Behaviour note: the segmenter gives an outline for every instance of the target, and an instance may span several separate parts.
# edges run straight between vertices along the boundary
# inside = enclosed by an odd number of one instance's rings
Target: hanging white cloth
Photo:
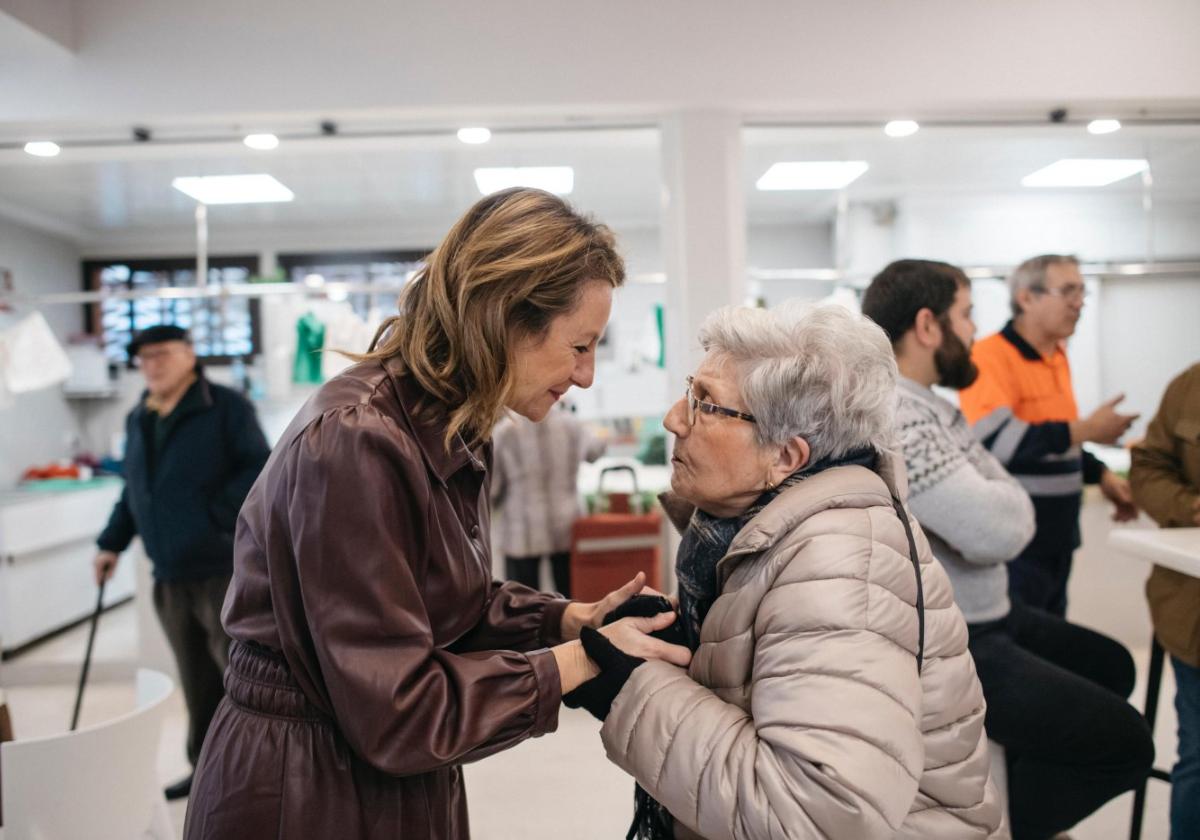
[[[6,391],[15,394],[29,392],[54,386],[69,378],[72,368],[69,358],[41,313],[35,311],[0,329],[0,383]]]

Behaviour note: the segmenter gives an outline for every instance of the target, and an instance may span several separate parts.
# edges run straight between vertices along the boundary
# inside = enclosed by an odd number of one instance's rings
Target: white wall
[[[1038,252],[1074,253],[1087,262],[1197,259],[1200,254],[1200,201],[1158,201],[1149,220],[1138,198],[1130,195],[1108,196],[1087,191],[1071,193],[907,197],[900,200],[889,253],[879,248],[880,236],[849,237],[850,244],[867,243],[850,258],[859,271],[870,274],[891,259],[910,257],[940,259],[964,265],[1009,267]],[[1089,281],[1089,298],[1068,350],[1080,413],[1088,413],[1105,400],[1125,392],[1124,410],[1144,414],[1127,439],[1140,437],[1170,378],[1200,358],[1200,277],[1169,279],[1131,279]],[[1008,290],[1002,281],[986,280],[973,284],[976,320],[981,336],[997,331],[1009,317]]]
[[[903,197],[900,201],[895,234],[896,255],[927,256],[970,265],[1013,265],[1035,253],[1074,253],[1089,262],[1191,258],[1200,254],[1200,199],[1159,201],[1150,215],[1145,214],[1140,196],[1125,193],[1113,196],[1082,190],[1070,193]]]
[[[1136,437],[1142,434],[1146,424],[1157,410],[1165,387],[1174,376],[1200,360],[1200,277],[1175,279],[1145,279],[1133,278],[1103,281],[1098,304],[1099,319],[1103,327],[1103,339],[1099,345],[1100,389],[1106,395],[1126,394],[1124,410],[1143,414],[1131,433]]]
[[[25,468],[69,456],[71,439],[79,433],[79,425],[75,411],[57,388],[12,396],[10,405],[0,406],[0,490],[11,488]],[[0,266],[11,270],[18,293],[77,291],[81,283],[79,255],[74,245],[44,233],[37,232],[0,218]],[[57,306],[44,308],[43,314],[61,340],[82,330],[82,306]],[[8,315],[0,314],[0,319],[19,317],[30,310],[21,309]]]

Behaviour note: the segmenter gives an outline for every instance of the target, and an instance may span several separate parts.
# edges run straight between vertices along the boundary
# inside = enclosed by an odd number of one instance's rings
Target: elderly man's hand
[[[561,634],[564,639],[570,641],[578,638],[581,629],[585,626],[596,628],[600,627],[604,616],[632,597],[647,591],[645,585],[646,573],[639,572],[634,578],[599,601],[587,603],[572,602],[565,611],[562,618]],[[647,594],[659,594],[650,589]]]
[[[1111,518],[1117,522],[1126,522],[1135,520],[1138,515],[1138,510],[1133,500],[1131,488],[1128,480],[1109,470],[1105,470],[1101,477],[1100,486],[1102,493],[1115,507]]]

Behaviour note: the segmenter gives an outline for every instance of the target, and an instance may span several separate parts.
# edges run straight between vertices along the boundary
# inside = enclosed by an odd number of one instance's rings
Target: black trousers
[[[194,581],[154,582],[153,598],[157,614],[175,658],[189,719],[187,746],[188,760],[195,766],[210,723],[224,694],[223,682],[230,641],[221,624],[221,612],[231,575],[221,575]]]
[[[1009,781],[1009,810],[1014,840],[1043,840],[1067,829],[1122,792],[1131,790],[1147,776],[1155,755],[1151,736],[1143,716],[1125,700],[1133,689],[1136,670],[1129,652],[1117,641],[1049,614],[1014,603],[1011,613],[1000,621],[969,625],[969,644],[987,703],[986,726],[989,737],[1005,747]]]
[[[506,556],[506,578],[518,582],[535,589],[540,589],[540,577],[539,573],[542,556],[519,557],[515,556]],[[570,556],[567,551],[549,554],[555,589],[565,597],[570,598]]]

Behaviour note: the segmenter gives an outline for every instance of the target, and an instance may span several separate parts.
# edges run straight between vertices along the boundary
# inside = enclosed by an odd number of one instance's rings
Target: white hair
[[[770,310],[728,306],[712,313],[701,326],[699,338],[703,349],[733,364],[738,373],[742,399],[755,418],[758,441],[764,445],[781,445],[795,436],[803,437],[810,445],[812,462],[841,456],[852,450],[869,446],[879,451],[894,450],[897,368],[892,348],[883,330],[867,318],[838,305],[810,306],[789,302]]]

